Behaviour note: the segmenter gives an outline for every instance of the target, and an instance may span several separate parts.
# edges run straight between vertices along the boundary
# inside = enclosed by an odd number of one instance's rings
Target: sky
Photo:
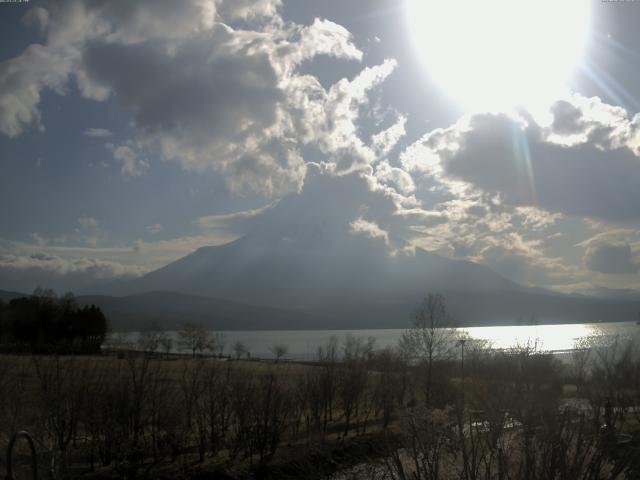
[[[560,2],[371,0],[169,0],[109,1],[104,0],[32,1],[0,5],[0,289],[27,291],[40,284],[62,290],[81,290],[97,282],[142,275],[207,245],[221,245],[248,233],[268,219],[277,226],[288,221],[291,203],[322,210],[325,217],[349,218],[350,234],[383,239],[389,255],[412,255],[416,247],[485,265],[515,282],[562,292],[597,293],[640,289],[640,2],[570,0]],[[289,206],[277,210],[284,197]]]

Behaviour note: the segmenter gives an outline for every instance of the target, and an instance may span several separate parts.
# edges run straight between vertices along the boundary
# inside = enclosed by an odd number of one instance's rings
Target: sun
[[[407,0],[407,16],[416,49],[428,74],[446,94],[467,110],[508,108],[516,106],[538,106],[566,93],[568,85],[583,54],[590,25],[591,9],[589,0]]]

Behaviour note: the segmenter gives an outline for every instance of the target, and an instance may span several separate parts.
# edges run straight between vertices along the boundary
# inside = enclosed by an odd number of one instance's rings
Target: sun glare
[[[408,0],[407,15],[415,45],[428,74],[450,97],[466,109],[497,109],[518,106],[539,106],[566,92],[568,83],[582,56],[590,23],[590,0]]]

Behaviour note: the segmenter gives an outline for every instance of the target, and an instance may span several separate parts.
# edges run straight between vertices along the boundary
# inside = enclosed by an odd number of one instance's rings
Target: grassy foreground
[[[563,365],[554,356],[526,347],[500,353],[469,345],[463,363],[457,358],[408,359],[400,350],[375,351],[351,339],[339,351],[337,344],[320,350],[317,363],[299,363],[197,358],[129,352],[118,356],[52,356],[2,355],[0,366],[0,448],[5,449],[11,432],[26,428],[36,440],[40,478],[232,478],[319,478],[456,479],[577,479],[639,478],[640,362],[636,344],[623,342],[577,350],[570,364]],[[17,469],[27,473],[28,451],[21,446],[14,459]]]

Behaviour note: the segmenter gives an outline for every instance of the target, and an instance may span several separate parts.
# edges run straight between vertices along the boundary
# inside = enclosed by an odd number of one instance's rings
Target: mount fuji
[[[640,301],[557,294],[543,289],[524,287],[499,275],[486,266],[466,261],[452,260],[418,248],[408,250],[402,241],[381,233],[354,231],[354,221],[364,209],[358,200],[368,187],[347,180],[332,184],[343,192],[326,196],[326,186],[311,182],[303,193],[288,196],[256,217],[249,233],[228,244],[201,248],[182,258],[136,279],[104,286],[96,293],[121,296],[166,292],[183,295],[178,301],[201,305],[198,318],[205,318],[210,311],[210,321],[216,325],[215,311],[208,302],[194,302],[195,296],[227,302],[225,328],[401,328],[409,325],[411,316],[425,294],[436,291],[445,295],[450,313],[457,323],[466,325],[515,324],[525,319],[543,323],[572,323],[634,320],[640,308]],[[253,321],[247,324],[247,313],[238,314],[236,322],[229,305],[251,307]],[[368,202],[369,214],[375,214],[372,208],[385,208],[384,204]],[[264,316],[264,321],[256,321],[253,315]],[[144,312],[138,296],[137,309]],[[355,198],[354,202],[345,202],[344,198]],[[149,310],[154,302],[149,298]],[[118,301],[126,304],[126,297]]]

